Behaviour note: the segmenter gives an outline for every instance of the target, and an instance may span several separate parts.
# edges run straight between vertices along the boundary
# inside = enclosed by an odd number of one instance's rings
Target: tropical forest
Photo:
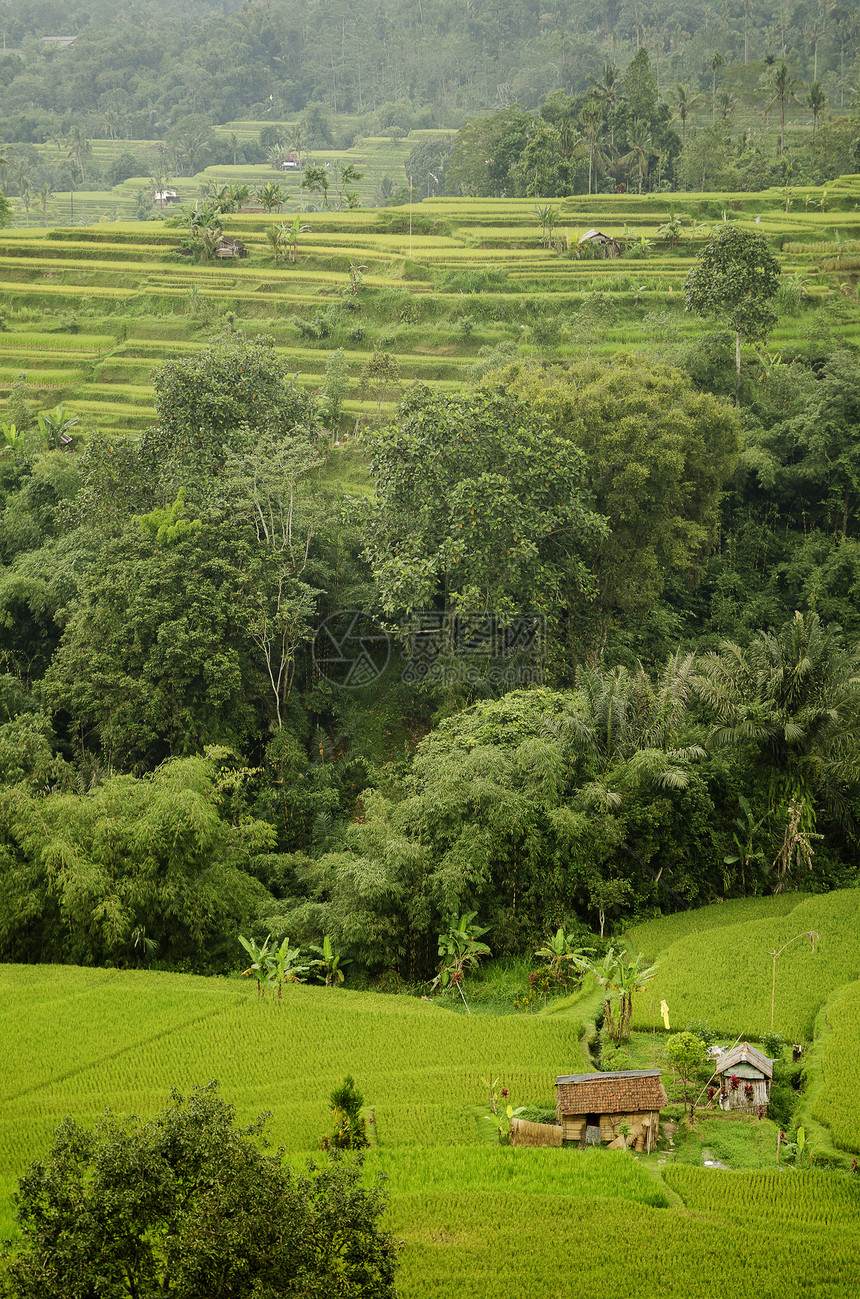
[[[4,1299],[314,1299],[472,1294],[500,1299],[692,1299],[729,1290],[740,1299],[846,1299],[860,1288],[860,43],[856,0],[556,0],[413,0],[5,0],[0,9],[0,1292]]]

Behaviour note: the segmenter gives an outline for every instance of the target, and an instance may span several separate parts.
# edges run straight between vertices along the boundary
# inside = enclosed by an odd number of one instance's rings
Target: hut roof
[[[571,1114],[598,1113],[633,1113],[658,1110],[667,1104],[667,1098],[657,1069],[582,1074],[558,1077],[556,1081],[559,1112]]]
[[[715,1067],[716,1072],[721,1074],[738,1065],[747,1065],[757,1070],[766,1077],[772,1079],[774,1061],[745,1042],[732,1048],[718,1058]]]
[[[596,241],[602,243],[615,243],[614,238],[595,228],[591,228],[579,237],[578,242],[580,244],[591,241]]]

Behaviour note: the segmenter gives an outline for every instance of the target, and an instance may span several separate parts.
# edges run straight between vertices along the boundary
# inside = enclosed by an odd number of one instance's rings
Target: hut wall
[[[511,1144],[517,1146],[548,1146],[561,1147],[563,1138],[562,1127],[556,1124],[545,1124],[533,1122],[514,1117],[510,1120]]]
[[[762,1106],[767,1106],[769,1101],[769,1082],[765,1079],[751,1080],[743,1079],[740,1086],[734,1091],[726,1084],[726,1089],[720,1096],[720,1108],[725,1110],[755,1113]],[[751,1099],[746,1096],[744,1088],[747,1083],[753,1087],[753,1094]]]
[[[623,1145],[623,1138],[619,1137],[618,1127],[625,1122],[629,1127],[628,1148],[649,1151],[655,1147],[659,1132],[659,1111],[629,1113],[605,1114],[600,1115],[600,1138],[602,1143]],[[563,1114],[559,1130],[563,1141],[583,1143],[585,1139],[586,1115],[575,1115]]]

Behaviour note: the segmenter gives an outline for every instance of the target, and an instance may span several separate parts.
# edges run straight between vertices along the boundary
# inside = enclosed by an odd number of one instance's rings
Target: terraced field
[[[164,1107],[173,1085],[184,1091],[215,1076],[242,1120],[270,1109],[273,1135],[300,1167],[330,1122],[326,1101],[331,1088],[351,1070],[371,1109],[369,1171],[383,1170],[389,1178],[389,1224],[404,1245],[398,1287],[403,1299],[466,1293],[503,1299],[551,1299],[573,1292],[588,1299],[695,1299],[729,1290],[741,1299],[843,1299],[860,1286],[857,1231],[860,1226],[860,1179],[844,1172],[780,1170],[718,1172],[615,1151],[499,1147],[488,1113],[486,1075],[499,1076],[515,1101],[551,1102],[554,1076],[576,1061],[581,1023],[574,1013],[528,1016],[457,1015],[445,1006],[410,998],[288,985],[282,1002],[231,980],[132,971],[0,966],[0,1049],[6,1066],[0,1088],[0,1237],[12,1232],[11,1195],[20,1170],[46,1149],[57,1121],[68,1113],[89,1124],[106,1109],[147,1114]]]
[[[82,418],[82,429],[118,436],[140,430],[154,419],[151,373],[168,358],[206,344],[226,328],[270,334],[305,388],[319,388],[329,352],[342,347],[350,367],[351,390],[345,407],[352,419],[390,410],[405,386],[420,379],[450,392],[462,386],[485,354],[558,358],[644,348],[666,355],[708,327],[683,312],[683,285],[699,251],[724,213],[766,234],[779,251],[786,280],[801,287],[769,340],[770,352],[777,355],[817,333],[816,313],[825,312],[823,327],[852,338],[860,334],[856,287],[860,255],[860,176],[828,186],[825,213],[812,205],[824,201],[818,190],[753,194],[617,195],[560,199],[550,248],[542,233],[534,200],[430,199],[410,208],[304,213],[296,262],[274,261],[265,232],[286,217],[252,212],[226,217],[225,232],[243,239],[248,258],[201,263],[181,255],[182,230],[164,222],[101,222],[87,227],[11,229],[0,235],[0,298],[6,329],[0,333],[0,408],[15,379],[23,375],[41,404],[63,403]],[[367,392],[361,374],[375,349],[395,356],[401,379],[382,394]],[[576,256],[580,237],[593,226],[620,240],[625,254],[614,261]],[[671,210],[683,218],[678,241],[661,232]],[[211,169],[221,181],[233,169]]]

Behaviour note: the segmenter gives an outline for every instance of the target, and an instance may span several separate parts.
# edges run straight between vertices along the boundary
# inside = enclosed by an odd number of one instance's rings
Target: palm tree
[[[579,115],[579,119],[585,130],[585,140],[587,144],[589,165],[588,178],[588,195],[592,194],[596,163],[602,156],[599,147],[599,131],[603,118],[603,107],[597,99],[590,97]]]
[[[603,1007],[605,1024],[616,1046],[629,1039],[632,1016],[633,996],[652,980],[656,972],[656,965],[646,967],[641,953],[631,959],[626,952],[610,947],[603,958],[595,960],[580,957],[574,961],[577,967],[585,973],[592,974],[605,992]],[[614,1017],[617,1006],[618,1018]]]
[[[53,411],[40,413],[37,417],[39,429],[45,439],[49,450],[58,449],[61,445],[61,440],[66,434],[66,441],[71,441],[68,437],[69,430],[79,424],[79,417],[70,415],[62,405],[58,405]]]
[[[608,61],[604,62],[601,79],[592,84],[590,93],[600,101],[604,108],[607,118],[611,118],[612,111],[618,101],[620,93],[620,79],[618,67]],[[614,150],[614,131],[610,126],[610,149]]]
[[[53,194],[52,185],[47,181],[39,190],[37,195],[43,214],[43,224],[47,224],[47,207]]]
[[[716,83],[718,70],[724,66],[725,60],[719,52],[714,52],[711,62],[712,70],[712,125],[716,123]]]
[[[719,110],[722,121],[727,121],[733,114],[737,106],[738,101],[729,91],[721,91],[718,102]]]
[[[813,118],[813,129],[812,138],[814,142],[817,123],[817,119],[819,114],[826,111],[828,104],[828,99],[819,82],[816,80],[811,85],[805,101],[807,107],[812,110]]]
[[[692,685],[715,717],[708,742],[719,748],[747,750],[768,778],[769,810],[774,813],[803,801],[811,829],[815,820],[816,804],[823,801],[835,818],[849,822],[860,775],[860,648],[844,649],[837,626],[823,627],[816,613],[798,613],[776,633],[761,633],[746,649],[725,641],[719,651],[702,655]]]
[[[780,138],[779,155],[784,154],[785,134],[785,119],[786,103],[790,99],[800,103],[794,91],[794,87],[797,83],[790,75],[786,63],[782,63],[772,68],[769,78],[769,89],[774,92],[766,108],[768,114],[775,103],[779,102],[780,110]]]
[[[628,134],[628,144],[631,148],[619,160],[622,165],[629,166],[631,173],[635,164],[638,168],[639,180],[638,194],[642,194],[643,182],[648,172],[649,156],[653,149],[652,136],[645,123],[635,120]]]
[[[289,260],[293,263],[297,262],[298,245],[300,235],[309,231],[311,227],[309,225],[301,223],[300,215],[295,215],[291,223],[283,225],[281,228],[285,233],[285,238],[289,248]]]
[[[696,739],[688,719],[695,672],[694,656],[673,655],[653,681],[640,665],[634,673],[623,666],[612,668],[584,668],[578,677],[578,707],[557,724],[546,722],[546,732],[565,738],[574,758],[583,764],[583,778],[593,777],[585,800],[609,809],[620,806],[620,796],[610,788],[617,776],[629,775],[635,784],[640,781],[667,791],[686,788],[689,778],[689,762],[704,755],[704,750],[690,739]]]
[[[249,940],[241,935],[237,936],[239,941],[251,959],[251,965],[242,972],[243,977],[252,975],[256,978],[258,995],[263,996],[263,980],[268,977],[269,963],[272,953],[270,946],[271,934],[268,934],[262,945],[258,945],[253,939]]]
[[[676,111],[671,121],[681,120],[682,126],[682,144],[685,144],[687,119],[691,110],[702,96],[692,93],[683,85],[676,83],[675,90]]]
[[[81,183],[84,179],[84,164],[92,155],[92,145],[79,124],[73,124],[66,138],[68,149],[67,156],[74,160],[80,171]]]

